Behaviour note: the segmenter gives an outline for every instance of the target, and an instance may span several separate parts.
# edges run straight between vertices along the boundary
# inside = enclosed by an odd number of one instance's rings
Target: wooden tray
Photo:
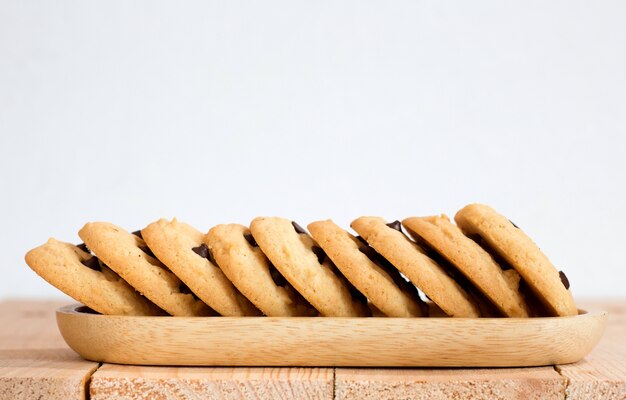
[[[607,311],[589,312],[579,310],[579,316],[529,319],[509,318],[345,318],[302,317],[286,318],[264,317],[144,317],[110,316],[89,313],[87,308],[78,304],[61,308],[57,312],[58,327],[67,344],[85,359],[110,363],[146,365],[231,366],[370,366],[435,367],[482,367],[533,366],[572,363],[581,359],[590,352],[600,339],[607,322]]]

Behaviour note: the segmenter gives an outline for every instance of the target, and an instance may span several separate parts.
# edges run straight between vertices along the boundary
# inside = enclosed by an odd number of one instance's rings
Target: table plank
[[[53,399],[74,399],[81,400],[85,398],[87,381],[89,377],[98,366],[97,363],[87,362],[81,359],[70,349],[21,349],[17,350],[0,350],[0,399],[34,399],[38,398]]]
[[[626,400],[626,300],[609,302],[589,301],[581,302],[582,308],[591,309],[604,309],[609,311],[609,319],[607,328],[601,341],[592,353],[578,363],[567,365],[556,366],[557,371],[569,381],[566,391],[567,398],[572,400],[597,398]]]
[[[484,399],[488,398],[505,399],[511,398],[528,399],[563,399],[567,381],[551,367],[533,368],[460,369],[386,369],[336,368],[336,399],[438,399]]]
[[[229,368],[225,367],[215,368],[187,367],[148,367],[105,364],[92,375],[90,387],[91,400],[97,400],[115,398],[123,398],[127,400],[140,399],[187,399],[191,398],[218,399],[333,399],[333,368]]]
[[[57,329],[54,311],[63,304],[56,302],[28,301],[5,301],[0,303],[0,399],[26,399],[43,398],[47,399],[80,400],[85,399],[87,381],[99,364],[83,360],[66,345]]]
[[[40,301],[7,300],[0,303],[0,349],[27,349],[37,348],[46,349],[67,347],[57,328],[55,313],[56,309],[68,303],[64,302],[54,301],[49,302]]]

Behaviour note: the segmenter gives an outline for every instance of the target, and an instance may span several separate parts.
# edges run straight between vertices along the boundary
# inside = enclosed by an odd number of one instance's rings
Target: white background
[[[353,218],[366,214],[395,219],[414,215],[453,214],[467,202],[488,202],[522,227],[569,277],[575,297],[624,296],[626,281],[626,1],[607,1],[297,2],[136,2],[34,1],[0,0],[0,298],[61,295],[25,266],[23,253],[51,237],[78,243],[76,232],[87,220],[108,220],[134,231],[158,218],[175,216],[204,230],[220,222],[248,222],[257,215],[282,215],[304,223],[329,217],[346,227]]]

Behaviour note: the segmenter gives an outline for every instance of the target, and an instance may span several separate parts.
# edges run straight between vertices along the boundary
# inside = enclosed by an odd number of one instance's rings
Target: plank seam
[[[93,374],[104,364],[100,362],[101,363],[98,363],[96,367],[91,369],[88,374],[85,378],[84,385],[84,395],[83,399],[86,400],[90,400],[90,386],[92,379]]]
[[[553,366],[553,367],[556,372],[563,378],[564,378],[566,383],[564,388],[563,389],[563,399],[566,400],[567,400],[568,396],[567,395],[567,390],[569,387],[570,383],[570,379],[562,374],[562,371],[558,364]]]
[[[336,387],[336,374],[337,368],[333,368],[333,372],[332,387],[332,396],[333,400],[337,400]]]

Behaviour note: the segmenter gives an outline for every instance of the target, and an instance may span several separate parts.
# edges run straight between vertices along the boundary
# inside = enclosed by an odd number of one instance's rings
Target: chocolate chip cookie
[[[456,213],[455,220],[460,229],[468,236],[478,243],[482,242],[495,254],[503,259],[518,272],[523,280],[554,316],[564,316],[577,315],[578,312],[569,289],[569,283],[563,272],[559,272],[531,239],[519,228],[506,218],[490,207],[482,204],[469,204]]]
[[[324,316],[335,317],[354,317],[368,315],[370,310],[365,306],[366,301],[360,292],[351,291],[349,285],[338,275],[335,267],[319,245],[310,237],[304,229],[297,224],[287,219],[275,217],[260,217],[253,220],[249,227],[254,239],[261,249],[272,263],[300,294]]]
[[[372,247],[401,272],[414,284],[421,290],[448,315],[454,317],[476,317],[480,316],[479,310],[465,290],[437,263],[425,254],[421,248],[402,233],[399,221],[387,225],[385,220],[379,217],[360,217],[352,222],[351,227]]]
[[[404,219],[402,223],[414,240],[423,247],[428,247],[440,254],[459,271],[477,288],[484,294],[487,298],[504,316],[513,317],[529,317],[529,312],[526,303],[518,288],[515,288],[515,280],[511,281],[507,280],[503,270],[486,251],[473,241],[465,236],[458,227],[451,223],[447,216],[413,217]]]
[[[220,314],[224,316],[245,316],[260,315],[259,310],[243,295],[236,288],[217,265],[212,257],[211,251],[204,242],[204,234],[190,225],[174,219],[170,221],[160,219],[141,230],[142,236],[148,246],[160,261],[164,264],[197,296],[204,302]]]
[[[363,240],[357,238],[338,226],[331,220],[313,222],[307,226],[315,240],[342,273],[358,290],[364,294],[377,309],[387,316],[394,317],[411,317],[424,316],[427,310],[414,286],[403,278],[395,267],[381,256]]]
[[[212,227],[204,239],[216,263],[232,283],[255,305],[267,316],[309,316],[316,315],[317,311],[302,297],[272,264],[261,250],[247,227],[237,224],[223,224]]]
[[[200,316],[215,315],[215,311],[194,296],[182,282],[158,260],[154,256],[140,236],[130,233],[119,227],[107,222],[92,222],[86,224],[79,232],[80,237],[95,255],[133,287],[166,312],[175,316]]]
[[[90,254],[83,245],[79,246],[51,239],[43,245],[29,251],[25,257],[26,262],[39,276],[71,297],[99,313],[113,315],[140,315],[151,316],[164,314],[164,312],[140,294],[96,257]]]

